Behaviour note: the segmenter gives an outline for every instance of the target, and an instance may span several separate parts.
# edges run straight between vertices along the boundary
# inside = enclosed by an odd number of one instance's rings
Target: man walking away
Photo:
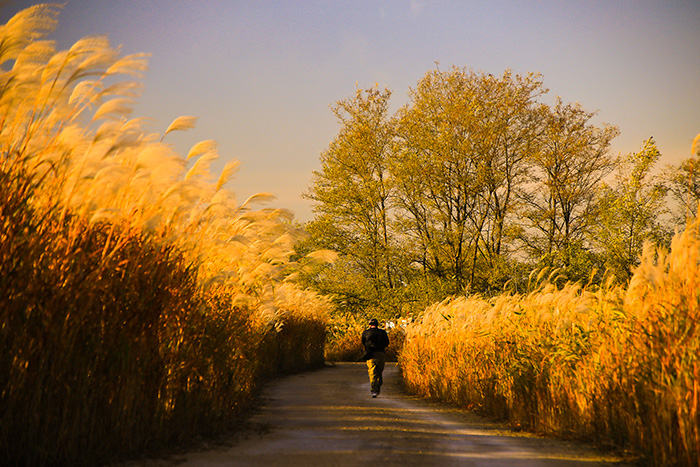
[[[369,328],[362,333],[362,343],[365,349],[366,354],[369,358],[367,360],[367,364],[370,382],[370,386],[372,397],[376,398],[380,392],[382,381],[382,374],[386,360],[385,349],[389,344],[388,336],[385,330],[378,328],[378,320],[373,318],[369,322]]]

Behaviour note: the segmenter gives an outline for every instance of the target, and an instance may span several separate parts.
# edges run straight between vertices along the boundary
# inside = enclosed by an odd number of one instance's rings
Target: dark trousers
[[[382,373],[385,365],[386,357],[385,352],[374,351],[372,357],[367,362],[368,371],[371,391],[378,394],[380,392],[380,388],[382,384]]]

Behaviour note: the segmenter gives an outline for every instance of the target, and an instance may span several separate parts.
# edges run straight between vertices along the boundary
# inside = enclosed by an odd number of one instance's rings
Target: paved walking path
[[[182,454],[166,460],[129,464],[148,466],[180,465],[209,467],[220,466],[455,466],[525,467],[538,466],[598,466],[615,464],[615,459],[601,455],[578,444],[540,438],[521,433],[515,433],[475,416],[416,399],[401,392],[398,371],[393,363],[385,368],[383,393],[376,399],[370,397],[367,373],[364,364],[343,363],[317,371],[288,377],[271,384],[265,393],[264,404],[251,421],[262,429],[236,441],[232,445]]]

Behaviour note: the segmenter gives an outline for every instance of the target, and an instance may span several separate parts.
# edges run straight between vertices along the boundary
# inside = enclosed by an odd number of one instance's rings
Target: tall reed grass
[[[198,142],[184,158],[167,143],[167,134],[194,127],[194,117],[179,117],[160,135],[145,131],[142,119],[129,119],[130,103],[139,95],[140,83],[122,80],[127,76],[139,78],[147,67],[144,55],[123,56],[102,37],[82,38],[68,50],[59,51],[44,37],[56,28],[59,6],[38,5],[19,13],[0,29],[0,463],[7,465],[94,465],[191,438],[198,434],[230,428],[248,405],[263,378],[315,366],[323,361],[323,346],[330,305],[326,299],[292,284],[289,274],[325,257],[321,251],[295,262],[290,259],[299,231],[292,225],[290,213],[278,209],[252,209],[253,204],[271,197],[260,193],[240,205],[226,186],[237,165],[231,162],[217,178],[208,169],[218,153],[214,141]]]
[[[421,319],[407,328],[407,339],[399,361],[409,390],[424,396],[444,400],[486,413],[536,431],[580,438],[637,453],[647,465],[700,466],[700,293],[700,240],[696,223],[675,236],[670,252],[656,251],[648,245],[627,289],[609,286],[594,291],[571,283],[559,290],[547,282],[527,295],[504,295],[487,300],[477,296],[448,299],[427,309]]]

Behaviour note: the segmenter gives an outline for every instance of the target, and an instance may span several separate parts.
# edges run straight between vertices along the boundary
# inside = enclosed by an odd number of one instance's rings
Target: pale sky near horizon
[[[579,101],[586,110],[599,112],[596,121],[618,125],[622,134],[612,142],[614,154],[638,151],[646,138],[653,136],[662,154],[661,166],[689,158],[692,140],[700,131],[700,0],[649,1],[615,0],[408,1],[400,0],[307,1],[163,0],[66,0],[54,38],[61,49],[88,35],[106,35],[113,45],[122,45],[124,54],[143,52],[151,54],[144,90],[133,115],[153,118],[151,131],[162,133],[173,119],[184,114],[198,117],[197,129],[165,137],[184,155],[197,140],[214,139],[219,143],[220,162],[212,167],[217,171],[230,159],[240,160],[241,168],[230,186],[241,202],[255,192],[273,192],[278,198],[267,206],[291,209],[301,222],[313,219],[309,202],[300,198],[311,182],[312,171],[320,169],[319,157],[340,128],[329,106],[354,94],[357,86],[390,88],[394,110],[406,103],[408,90],[439,63],[441,70],[456,66],[499,75],[508,67],[516,73],[541,72],[551,100],[560,95],[565,102]],[[18,10],[39,2],[1,1],[0,19],[3,24]]]

